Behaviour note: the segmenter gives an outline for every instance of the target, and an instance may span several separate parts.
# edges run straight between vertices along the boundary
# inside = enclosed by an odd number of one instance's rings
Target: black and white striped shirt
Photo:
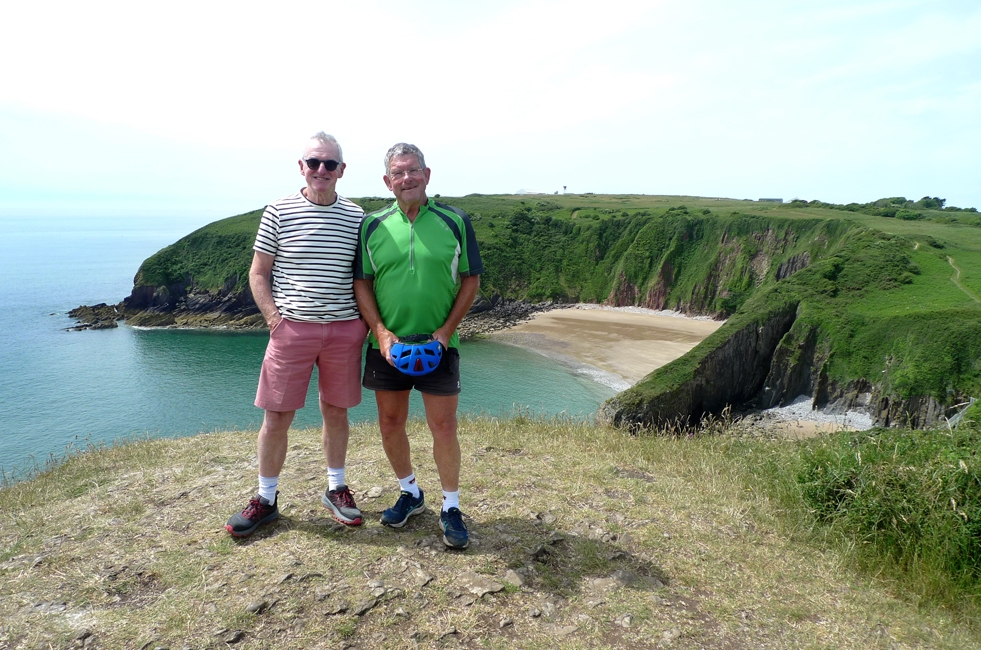
[[[253,249],[274,257],[271,278],[273,300],[283,317],[290,320],[314,322],[351,320],[359,316],[353,290],[353,266],[358,246],[358,232],[364,212],[358,205],[338,195],[333,204],[327,206],[315,205],[298,192],[265,207]]]

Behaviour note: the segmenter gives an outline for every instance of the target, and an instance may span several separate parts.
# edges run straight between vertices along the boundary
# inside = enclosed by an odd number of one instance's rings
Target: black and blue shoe
[[[424,493],[420,490],[419,497],[414,497],[410,492],[402,491],[396,504],[391,508],[384,511],[380,520],[383,525],[398,528],[403,527],[407,522],[409,517],[419,514],[425,510]]]
[[[446,511],[441,512],[440,519],[440,526],[444,533],[443,541],[447,547],[457,549],[466,549],[469,543],[469,538],[467,528],[463,521],[461,512],[457,507],[453,507]]]

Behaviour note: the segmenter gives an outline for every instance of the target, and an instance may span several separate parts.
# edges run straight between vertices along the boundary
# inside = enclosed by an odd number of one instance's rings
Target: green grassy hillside
[[[777,203],[691,197],[624,195],[471,195],[453,198],[433,197],[468,211],[474,224],[486,269],[481,286],[483,295],[535,301],[584,302],[641,306],[730,319],[728,323],[685,358],[671,364],[617,399],[631,409],[650,403],[654,395],[671,393],[691,403],[692,415],[716,410],[731,398],[745,399],[771,386],[770,402],[784,402],[802,392],[815,395],[817,405],[838,402],[852,406],[858,394],[872,394],[886,421],[918,408],[928,421],[965,395],[981,393],[981,218],[976,211],[944,207],[942,200],[927,197],[916,202],[899,198],[841,206],[816,201]],[[231,292],[247,293],[247,276],[260,210],[218,221],[191,234],[148,259],[138,271],[134,293],[157,306],[192,292],[226,296]],[[788,329],[770,332],[779,345],[751,363],[768,365],[750,387],[734,388],[720,379],[713,398],[692,401],[686,384],[706,372],[705,360],[717,356],[735,332],[763,326],[778,313]],[[357,199],[369,212],[390,203],[386,198]],[[741,381],[732,371],[728,383]],[[918,398],[929,402],[910,406]]]
[[[134,280],[135,286],[172,286],[186,283],[205,290],[220,290],[230,283],[234,288],[241,289],[248,285],[248,272],[252,258],[252,250],[262,209],[220,220],[200,228],[150,257],[141,265]]]
[[[977,212],[922,210],[920,220],[906,220],[849,211],[827,204],[778,204],[726,199],[633,195],[469,195],[465,197],[436,198],[466,210],[471,217],[489,269],[482,280],[485,290],[509,297],[533,299],[605,300],[613,285],[608,275],[619,270],[639,282],[652,256],[645,246],[669,235],[657,226],[673,217],[695,224],[692,229],[669,234],[680,238],[718,234],[721,219],[737,223],[742,232],[763,228],[774,218],[782,222],[829,221],[824,227],[840,234],[857,225],[904,237],[945,251],[961,270],[961,283],[976,295],[981,295],[981,216]],[[147,259],[137,273],[135,285],[162,286],[191,280],[200,289],[219,290],[232,281],[239,289],[245,286],[261,209],[211,223]],[[389,199],[375,198],[354,199],[369,212],[389,204]],[[723,312],[733,301],[718,305]]]
[[[884,423],[923,425],[942,417],[947,407],[981,391],[981,305],[952,281],[944,251],[902,237],[860,227],[852,229],[800,271],[783,280],[764,283],[722,327],[683,358],[666,365],[611,401],[617,411],[630,414],[623,423],[654,425],[684,414],[697,418],[701,412],[717,412],[726,405],[758,397],[763,407],[786,403],[801,394],[813,395],[815,407],[837,402],[844,408],[854,407],[861,393],[867,393],[873,414]],[[780,319],[784,320],[774,351],[766,356],[767,376],[753,374],[757,363],[743,361],[746,355],[727,350],[735,337],[759,332]]]

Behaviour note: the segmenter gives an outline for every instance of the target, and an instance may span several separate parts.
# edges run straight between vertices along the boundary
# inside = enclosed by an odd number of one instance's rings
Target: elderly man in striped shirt
[[[288,431],[297,409],[303,408],[314,365],[318,366],[319,404],[323,419],[322,442],[328,468],[328,485],[321,502],[337,520],[349,525],[360,525],[363,520],[345,480],[345,463],[349,432],[347,409],[361,402],[361,351],[368,330],[359,314],[353,290],[353,270],[358,251],[358,232],[364,212],[358,205],[336,194],[336,184],[345,171],[341,148],[335,138],[320,131],[306,143],[298,166],[307,184],[297,193],[266,206],[254,244],[254,257],[249,275],[253,297],[270,330],[270,339],[264,356],[255,405],[265,411],[257,442],[259,489],[246,508],[229,519],[225,527],[233,536],[246,537],[261,525],[278,519],[278,481],[288,450]]]

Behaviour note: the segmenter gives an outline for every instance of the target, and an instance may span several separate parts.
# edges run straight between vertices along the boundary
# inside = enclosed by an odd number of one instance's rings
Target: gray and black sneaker
[[[358,525],[362,524],[362,515],[355,502],[350,490],[345,484],[336,489],[326,491],[322,498],[322,503],[324,507],[331,511],[333,517],[342,523],[349,525]]]
[[[225,525],[226,530],[234,536],[239,537],[246,537],[252,534],[259,526],[276,520],[280,516],[277,505],[278,499],[278,490],[275,501],[271,503],[266,499],[257,495],[251,499],[247,507],[240,513],[232,516]]]
[[[418,497],[413,497],[411,493],[402,491],[396,504],[391,508],[384,511],[381,518],[381,523],[386,526],[399,528],[405,525],[409,517],[419,514],[425,510],[424,494],[421,489]]]
[[[453,507],[446,511],[441,512],[440,519],[440,526],[444,534],[444,544],[448,547],[458,549],[466,549],[469,543],[469,538],[467,528],[463,521],[461,511],[457,508]]]

